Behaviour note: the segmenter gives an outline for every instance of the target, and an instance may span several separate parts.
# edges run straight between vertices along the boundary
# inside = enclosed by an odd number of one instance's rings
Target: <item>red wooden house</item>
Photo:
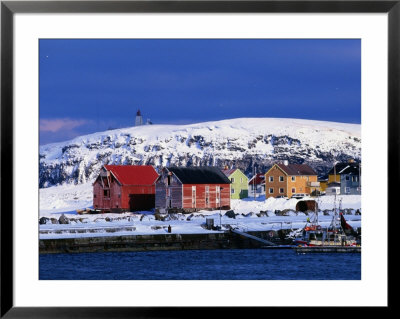
[[[191,212],[203,209],[211,210],[220,208],[225,209],[230,209],[230,181],[224,173],[218,167],[171,167],[163,169],[155,184],[156,186],[156,209],[175,210],[182,210],[186,212]]]
[[[104,165],[101,169],[99,175],[93,184],[93,209],[105,212],[120,212],[129,211],[148,210],[155,207],[155,187],[154,183],[157,179],[158,175],[154,168],[150,166],[116,165]]]

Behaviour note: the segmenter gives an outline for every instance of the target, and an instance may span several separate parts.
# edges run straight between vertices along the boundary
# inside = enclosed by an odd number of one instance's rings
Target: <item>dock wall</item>
[[[133,251],[177,250],[200,249],[231,249],[258,248],[263,246],[263,244],[254,240],[228,232],[220,233],[196,234],[168,234],[146,235],[112,236],[57,239],[39,239],[39,254],[54,253],[69,253],[92,252],[110,252]],[[272,239],[268,232],[251,232],[251,234],[259,237]],[[278,236],[275,240],[278,244],[280,240]]]

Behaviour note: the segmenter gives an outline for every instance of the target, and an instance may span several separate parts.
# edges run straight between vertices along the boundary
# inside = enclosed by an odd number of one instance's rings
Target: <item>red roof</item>
[[[248,184],[251,185],[253,185],[255,183],[257,185],[264,183],[265,179],[265,175],[261,173],[257,173],[259,174],[256,174],[256,176],[253,176],[250,180]],[[254,180],[255,177],[255,181]]]
[[[236,168],[232,169],[225,169],[221,171],[228,177],[237,170],[236,169]]]
[[[118,181],[123,185],[152,185],[155,181],[157,179],[158,175],[153,166],[147,166],[125,165],[104,165],[105,169],[111,172]]]

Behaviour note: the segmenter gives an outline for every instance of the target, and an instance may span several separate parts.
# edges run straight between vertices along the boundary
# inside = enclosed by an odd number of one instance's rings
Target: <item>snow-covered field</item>
[[[92,207],[92,187],[91,182],[79,185],[65,185],[40,189],[40,217],[48,218],[47,223],[40,225],[40,239],[128,235],[153,234],[167,234],[167,226],[171,225],[171,233],[179,234],[190,233],[207,233],[216,231],[204,229],[201,225],[205,224],[207,218],[214,218],[214,225],[222,225],[222,231],[229,225],[240,228],[246,231],[264,230],[293,229],[304,227],[309,216],[303,213],[294,212],[298,199],[271,198],[267,200],[263,197],[231,201],[231,206],[236,215],[234,219],[224,215],[227,211],[201,211],[191,214],[176,214],[167,218],[163,221],[157,220],[152,212],[142,212],[118,214],[104,214],[78,215],[75,210]],[[339,208],[339,203],[341,199],[341,209],[347,209],[345,217],[349,224],[354,227],[361,227],[361,215],[355,215],[355,211],[361,208],[361,196],[356,195],[337,196],[336,207]],[[318,215],[321,226],[327,226],[332,222],[333,210],[335,204],[333,196],[323,196],[318,199],[318,204],[321,211]],[[51,223],[59,219],[62,214],[69,219],[69,224]],[[275,210],[293,210],[286,212],[287,216],[279,216],[275,214]],[[260,212],[267,212],[263,216]]]

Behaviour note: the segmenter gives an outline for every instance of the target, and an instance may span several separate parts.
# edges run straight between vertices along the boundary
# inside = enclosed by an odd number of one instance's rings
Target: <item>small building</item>
[[[231,169],[225,169],[221,171],[229,178],[231,182],[230,187],[230,193],[231,199],[238,199],[247,198],[248,196],[248,179],[246,175],[239,169],[235,168]]]
[[[155,207],[155,184],[158,174],[152,166],[118,165],[103,165],[98,176],[93,184],[93,209],[105,212],[111,212],[113,213],[129,211],[150,210]]]
[[[207,210],[222,209],[230,209],[230,181],[226,175],[217,167],[169,167],[163,169],[155,184],[156,197],[156,201],[155,205],[156,209],[165,210],[181,210],[185,212],[193,212],[203,209]]]
[[[329,170],[328,175],[328,180],[327,185],[333,182],[339,183],[340,193],[343,194],[361,194],[361,180],[360,182],[361,175],[360,164],[352,160],[347,161],[349,162],[343,163],[337,163]],[[331,187],[337,187],[336,185]]]
[[[259,174],[256,174],[249,180],[248,185],[248,196],[251,197],[258,197],[264,195],[265,195],[265,174],[261,173],[257,173]]]
[[[361,180],[360,182],[361,176],[360,171],[358,163],[352,163],[341,170],[340,177],[340,193],[344,195],[360,195],[361,193]]]
[[[135,126],[139,126],[143,125],[143,120],[140,109],[139,108],[136,114],[135,122]]]
[[[341,174],[343,174],[345,169],[349,167],[353,167],[358,170],[359,166],[360,165],[353,160],[351,159],[347,162],[336,163],[329,171],[328,174],[328,183],[335,182],[341,183]]]
[[[326,195],[338,195],[342,192],[340,192],[341,186],[340,188],[340,183],[336,182],[332,182],[327,184],[327,187],[325,191],[326,193]]]
[[[265,175],[266,194],[266,198],[273,197],[284,196],[290,198],[294,195],[297,196],[309,195],[313,192],[319,191],[319,183],[317,179],[317,173],[309,166],[305,164],[290,164],[286,161],[283,163],[275,163]]]

